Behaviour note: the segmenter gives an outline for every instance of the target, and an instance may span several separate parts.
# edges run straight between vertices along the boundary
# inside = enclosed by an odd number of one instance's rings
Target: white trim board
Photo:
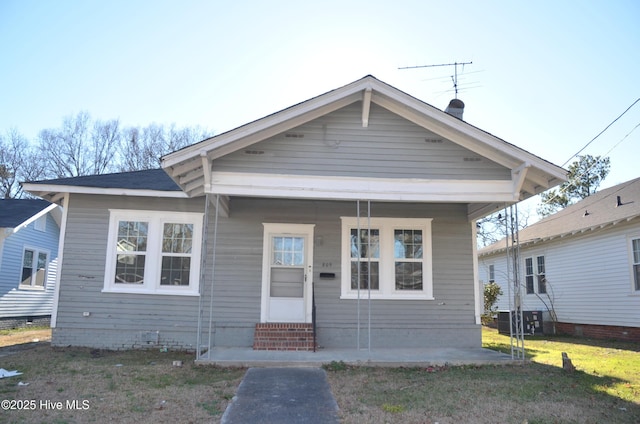
[[[377,178],[291,175],[285,174],[263,174],[224,172],[213,172],[211,179],[211,191],[216,194],[243,196],[280,197],[338,200],[368,199],[382,201],[404,201],[408,202],[419,201],[444,202],[514,202],[519,200],[513,193],[513,182],[509,180],[429,180],[402,178],[392,180]]]

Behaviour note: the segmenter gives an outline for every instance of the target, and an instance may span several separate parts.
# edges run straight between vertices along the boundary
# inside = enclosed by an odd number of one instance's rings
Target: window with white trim
[[[198,295],[203,213],[182,213],[158,211],[110,210],[110,218],[104,291],[109,292],[142,293],[180,295]]]
[[[633,283],[634,292],[640,292],[640,238],[636,238],[631,240],[632,258],[632,265]]]
[[[20,288],[35,288],[44,289],[46,285],[47,268],[49,252],[27,247],[23,251],[21,274],[20,282],[19,284]]]
[[[352,217],[342,217],[342,265],[341,298],[367,298],[370,294],[372,299],[433,299],[432,282],[431,241],[431,219],[373,218],[369,220]]]
[[[547,294],[546,283],[545,256],[539,255],[541,256],[525,258],[525,284],[526,294]]]
[[[493,264],[489,264],[488,267],[488,282],[495,282],[495,265]]]

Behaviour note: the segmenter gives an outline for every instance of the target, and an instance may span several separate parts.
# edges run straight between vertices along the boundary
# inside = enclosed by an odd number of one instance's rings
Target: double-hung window
[[[525,258],[525,284],[526,294],[547,294],[546,281],[545,256],[541,256]],[[537,292],[536,289],[536,281],[537,283]]]
[[[358,220],[354,217],[342,217],[342,284],[341,299],[370,297],[377,299],[432,299],[431,242],[431,219],[374,218]]]
[[[48,260],[48,252],[28,247],[23,250],[22,267],[21,269],[20,288],[35,288],[44,289],[46,284],[46,280]]]
[[[631,240],[632,267],[633,283],[633,291],[636,293],[640,292],[640,238],[635,238]]]
[[[148,211],[111,210],[107,253],[104,292],[117,292],[188,295],[198,295],[198,290],[203,214]]]

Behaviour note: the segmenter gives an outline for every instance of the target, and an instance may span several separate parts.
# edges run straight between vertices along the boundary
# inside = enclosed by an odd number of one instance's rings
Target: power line
[[[566,161],[562,164],[562,168],[570,161],[579,154],[583,151],[594,141],[601,135],[610,127],[630,110],[636,103],[640,102],[640,98],[638,98],[621,114],[616,118],[609,124],[599,133],[593,138],[583,147],[579,151],[573,155]]]
[[[617,147],[631,135],[634,131],[640,127],[640,123],[638,123],[620,140],[603,155],[593,163],[591,167],[590,167],[582,173],[575,177],[579,179],[586,175],[597,165],[605,158]],[[569,189],[569,186],[565,186],[564,189],[559,189],[557,193],[553,196],[542,202],[542,205],[548,204]],[[640,100],[640,98],[630,106],[631,107]],[[579,154],[585,148],[580,151]],[[619,116],[616,120],[620,118]],[[625,111],[623,114],[627,112]]]

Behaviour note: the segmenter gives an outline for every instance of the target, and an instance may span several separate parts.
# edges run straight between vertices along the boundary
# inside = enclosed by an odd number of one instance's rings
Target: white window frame
[[[547,269],[546,260],[546,255],[542,254],[532,254],[524,258],[523,265],[523,274],[525,279],[524,282],[525,295],[531,295],[548,294],[548,281],[546,278],[546,267]],[[532,277],[533,281],[533,292],[527,292],[527,277]],[[545,284],[546,292],[539,292],[540,284],[540,279],[541,275],[545,280]],[[541,274],[540,272],[538,258],[542,257],[544,261],[545,272]],[[527,260],[531,260],[532,264],[532,274],[527,274]]]
[[[492,283],[496,281],[495,278],[495,264],[491,263],[493,264],[488,264],[487,269],[487,277],[488,283]]]
[[[50,251],[48,250],[30,246],[28,245],[24,245],[20,264],[19,289],[36,290],[45,290],[47,285],[48,275],[48,269],[50,258]],[[27,250],[34,252],[34,256],[33,260],[34,262],[31,275],[30,284],[23,284],[22,278],[22,274],[24,266],[24,262],[25,254]],[[46,261],[44,271],[44,276],[43,285],[41,286],[35,284],[36,275],[38,270],[37,265],[38,258],[41,253],[46,254]]]
[[[640,234],[634,234],[628,236],[629,267],[630,277],[630,286],[632,295],[640,295],[640,290],[637,284],[640,284],[640,282],[636,282],[635,278],[634,265],[640,265],[640,262],[636,262],[634,258],[633,245],[633,240],[640,240]]]
[[[341,229],[341,299],[356,299],[360,298],[383,299],[420,300],[433,300],[432,257],[432,251],[431,218],[386,218],[376,217],[368,219],[360,217],[359,228],[366,230],[370,223],[370,228],[380,230],[379,274],[379,289],[375,290],[361,289],[351,289],[351,230],[358,227],[358,217],[341,217],[342,224]],[[395,241],[394,230],[413,230],[422,230],[423,238],[422,277],[423,279],[422,290],[395,290],[395,264],[394,245]]]
[[[126,293],[170,295],[199,296],[199,289],[203,218],[204,214],[200,213],[110,209],[110,214],[105,271],[105,278],[103,292],[112,293]],[[137,284],[115,283],[115,278],[117,254],[116,247],[118,232],[118,224],[121,221],[148,222],[147,245],[143,284]],[[163,227],[165,223],[193,224],[192,251],[190,255],[190,279],[189,284],[184,286],[160,285],[160,281],[162,262],[162,243]]]

